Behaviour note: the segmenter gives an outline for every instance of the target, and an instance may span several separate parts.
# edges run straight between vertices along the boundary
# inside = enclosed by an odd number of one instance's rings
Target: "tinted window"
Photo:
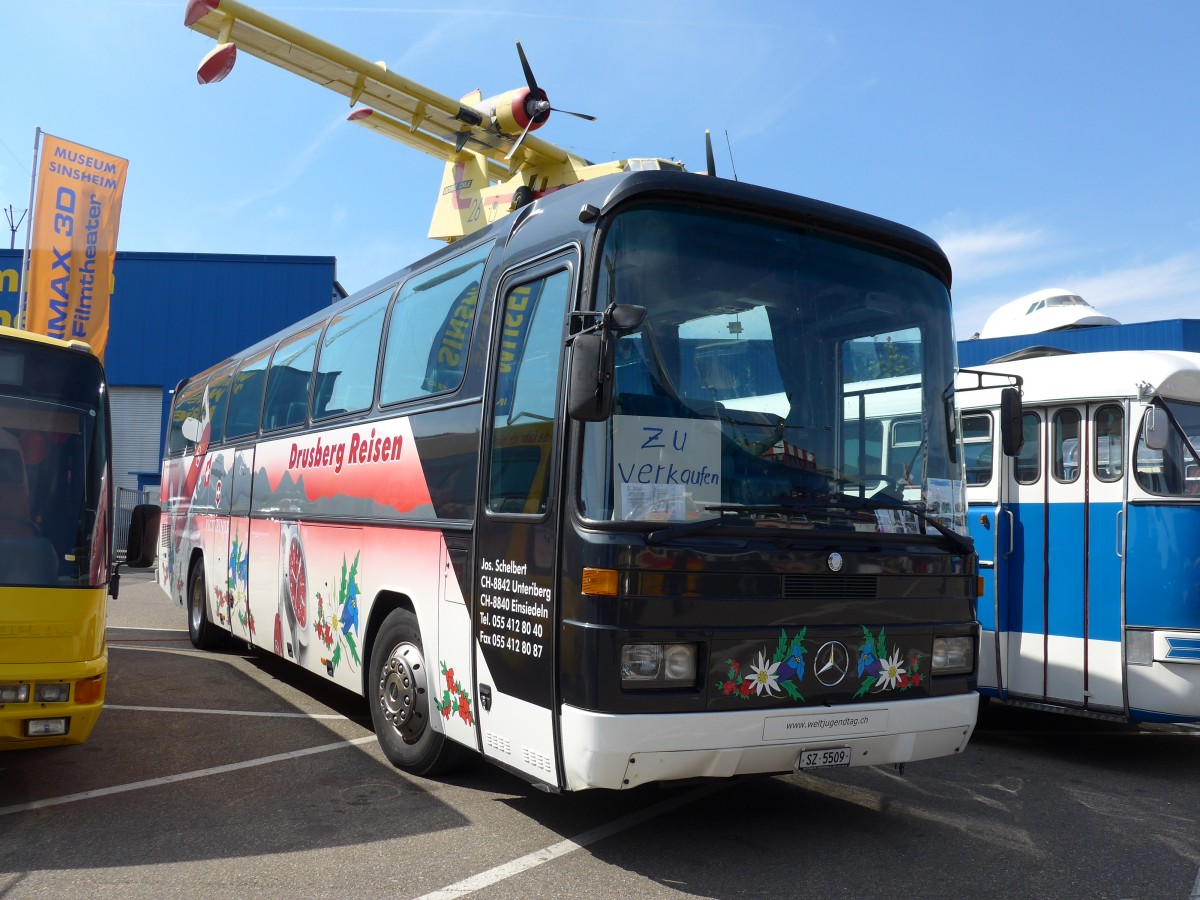
[[[228,439],[252,434],[258,431],[266,369],[270,354],[269,349],[248,360],[234,377],[229,402],[229,406],[224,437]]]
[[[177,454],[191,451],[194,446],[196,434],[190,430],[198,426],[203,416],[202,404],[204,383],[200,382],[186,386],[173,404],[167,440],[168,453]],[[194,420],[198,425],[185,427],[185,423],[190,419]],[[192,437],[185,436],[186,430]]]
[[[275,354],[268,374],[266,402],[263,417],[263,430],[275,430],[303,423],[307,415],[311,379],[317,344],[321,330],[319,326],[291,338],[280,344]]]
[[[491,511],[536,514],[546,511],[550,482],[553,427],[558,405],[558,388],[564,324],[570,277],[564,270],[537,281],[512,288],[506,296],[500,350],[496,360],[497,367],[490,486],[487,506]]]
[[[225,418],[227,410],[232,377],[232,373],[228,371],[209,380],[207,388],[210,423],[210,441],[214,443],[222,440],[224,435]]]
[[[405,283],[394,302],[389,323],[380,396],[381,403],[389,404],[456,389],[461,383],[466,364],[468,346],[479,298],[480,280],[491,243],[487,244],[415,276]]]
[[[387,303],[393,288],[389,289],[357,305],[345,313],[332,318],[322,341],[318,359],[313,407],[313,419],[320,419],[369,408],[373,400],[380,339]]]

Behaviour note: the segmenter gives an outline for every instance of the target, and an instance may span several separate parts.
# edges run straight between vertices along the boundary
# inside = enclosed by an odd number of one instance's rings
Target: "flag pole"
[[[23,251],[18,290],[19,303],[16,327],[22,330],[25,326],[25,318],[27,303],[27,282],[32,230],[32,223],[35,212],[35,200],[36,174],[38,170],[38,156],[42,131],[39,127],[35,127],[35,134],[29,205],[29,217]]]

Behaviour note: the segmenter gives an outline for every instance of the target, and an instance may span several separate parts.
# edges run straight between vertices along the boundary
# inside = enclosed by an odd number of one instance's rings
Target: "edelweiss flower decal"
[[[883,661],[881,671],[875,686],[890,689],[896,687],[898,680],[905,674],[906,670],[900,666],[901,658],[901,650],[897,647],[890,656]]]
[[[765,690],[769,696],[775,696],[776,691],[783,694],[778,685],[777,672],[780,662],[768,662],[763,651],[759,651],[756,665],[751,665],[752,673],[746,677],[746,682],[751,682],[757,697]]]
[[[732,658],[726,659],[726,677],[717,681],[714,686],[724,697],[737,697],[744,700],[752,696],[760,697],[765,691],[767,698],[781,698],[785,696],[796,702],[803,703],[804,699],[799,687],[804,678],[806,649],[804,645],[807,628],[802,628],[790,637],[785,629],[781,629],[774,654],[769,656],[765,646],[757,652],[757,664],[742,665],[740,661]]]

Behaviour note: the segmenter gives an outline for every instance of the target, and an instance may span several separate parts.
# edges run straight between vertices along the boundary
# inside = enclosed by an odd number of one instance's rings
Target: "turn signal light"
[[[601,596],[617,596],[618,590],[618,570],[585,567],[582,571],[582,593],[586,595]]]
[[[79,681],[76,684],[75,695],[76,703],[81,704],[97,702],[103,696],[104,682],[101,676],[91,678]]]

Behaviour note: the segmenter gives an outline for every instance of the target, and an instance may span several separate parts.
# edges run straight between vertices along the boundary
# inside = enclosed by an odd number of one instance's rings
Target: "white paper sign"
[[[624,519],[680,520],[705,515],[703,507],[721,501],[721,425],[716,420],[616,415],[613,421],[613,477],[616,487],[617,518]]]

